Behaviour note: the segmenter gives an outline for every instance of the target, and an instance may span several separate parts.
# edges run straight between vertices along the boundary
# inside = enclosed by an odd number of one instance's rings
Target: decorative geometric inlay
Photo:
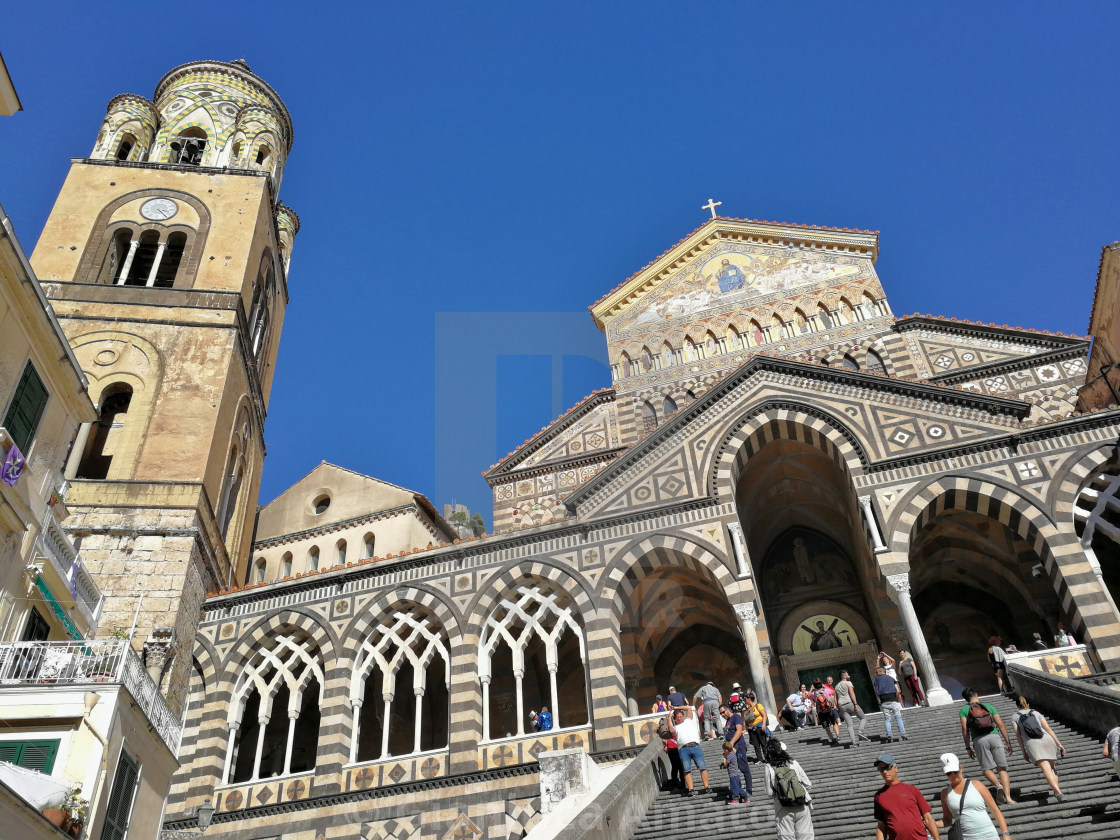
[[[891,438],[893,441],[901,445],[906,444],[913,436],[911,433],[904,430],[898,430]]]
[[[495,750],[492,757],[494,761],[499,767],[503,767],[513,762],[514,754],[510,746],[503,745]]]
[[[984,380],[984,383],[989,392],[1004,392],[1008,390],[1008,386],[1005,377],[1001,376],[996,376]]]
[[[661,489],[670,495],[673,496],[677,495],[685,486],[684,482],[673,476],[671,476],[662,482]]]
[[[938,358],[934,360],[934,364],[942,368],[949,368],[953,363],[952,357],[946,354],[941,354]]]
[[[584,742],[581,736],[573,733],[566,737],[563,743],[563,748],[568,749],[579,748],[583,747]]]
[[[648,721],[642,725],[639,733],[641,740],[648,743],[652,738],[657,729],[652,722]]]
[[[298,799],[303,793],[306,787],[303,781],[299,780],[295,780],[289,784],[286,790],[286,794],[289,801]]]
[[[228,810],[236,810],[240,808],[243,801],[243,794],[239,791],[233,791],[226,796],[225,800],[225,804]]]
[[[222,626],[220,633],[221,637],[224,639],[232,637],[234,632],[234,624],[226,624]]]
[[[530,495],[533,491],[533,485],[531,481],[522,481],[517,486],[517,491],[518,495]]]
[[[376,778],[376,773],[369,767],[363,769],[357,774],[353,778],[354,785],[359,789],[364,789],[372,785]]]
[[[591,435],[587,439],[587,446],[594,448],[599,448],[606,442],[602,435],[596,433]]]
[[[961,357],[963,361],[968,362],[973,362],[976,358],[974,354],[970,352],[964,352]]]
[[[273,792],[269,786],[265,786],[257,793],[256,800],[262,804],[267,804],[269,800],[273,797]]]
[[[946,432],[945,427],[935,425],[930,427],[926,430],[928,436],[931,438],[938,439],[944,436]]]
[[[635,500],[642,502],[649,500],[653,491],[648,487],[639,487],[633,493]]]
[[[1061,377],[1061,374],[1057,367],[1053,365],[1047,365],[1039,368],[1038,367],[1037,374],[1042,381],[1052,381]]]
[[[536,741],[529,749],[528,752],[531,757],[535,759],[543,752],[547,751],[548,747],[540,741]]]
[[[344,613],[348,612],[348,602],[344,601],[340,602],[336,605],[336,612],[340,613]]]
[[[464,814],[461,813],[452,825],[448,832],[443,836],[442,840],[474,840],[481,837],[482,833],[481,829]]]
[[[469,587],[470,583],[470,578],[466,576],[462,576],[457,579],[457,586],[460,588],[465,588]]]
[[[429,757],[422,765],[420,770],[421,776],[425,779],[429,779],[437,775],[440,769],[440,763],[437,759]]]
[[[497,490],[497,496],[499,500],[510,500],[513,496],[513,489],[512,485],[507,484],[505,485],[500,485]]]
[[[1016,465],[1018,471],[1021,478],[1025,479],[1029,478],[1033,478],[1041,476],[1041,471],[1034,460],[1022,461]]]
[[[387,773],[394,783],[399,783],[403,777],[407,775],[407,771],[402,764],[398,763]]]
[[[1084,359],[1076,359],[1061,363],[1062,367],[1066,370],[1067,374],[1072,375],[1078,374],[1082,372],[1086,369],[1087,365]]]

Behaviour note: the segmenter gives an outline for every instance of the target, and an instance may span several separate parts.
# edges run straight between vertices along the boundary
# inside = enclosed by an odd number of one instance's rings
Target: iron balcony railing
[[[127,640],[88,640],[88,641],[0,643],[0,691],[6,686],[82,685],[101,683],[112,683],[121,685],[128,690],[152,726],[159,734],[173,754],[177,754],[181,735],[182,723],[168,708],[158,688],[143,666]]]

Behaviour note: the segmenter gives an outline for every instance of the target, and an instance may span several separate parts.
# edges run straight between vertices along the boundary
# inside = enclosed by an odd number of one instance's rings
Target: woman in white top
[[[985,784],[976,780],[968,780],[961,774],[959,759],[955,754],[946,753],[939,758],[950,787],[941,792],[943,820],[938,822],[938,827],[947,829],[959,819],[963,833],[963,840],[1010,840],[1010,834],[1004,817]],[[998,832],[988,812],[1000,823]]]
[[[1018,701],[1019,709],[1012,720],[1024,760],[1037,766],[1041,769],[1058,802],[1062,802],[1063,796],[1055,768],[1057,760],[1065,756],[1065,750],[1044,716],[1029,707],[1026,697],[1019,696]],[[1033,728],[1035,721],[1042,732],[1041,737],[1032,738],[1024,727],[1024,719],[1030,719],[1026,725]]]
[[[810,790],[812,783],[798,762],[787,753],[785,744],[776,739],[771,739],[767,744],[765,750],[765,790],[772,796],[775,813],[777,836],[778,840],[814,840],[815,836],[811,812],[811,799]],[[805,792],[805,803],[800,805],[787,805],[780,802],[778,787],[778,773],[781,768],[792,769]]]

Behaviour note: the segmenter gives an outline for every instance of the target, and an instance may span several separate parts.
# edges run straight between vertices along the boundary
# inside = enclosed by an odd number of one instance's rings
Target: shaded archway
[[[688,697],[710,679],[725,692],[732,682],[744,680],[750,672],[739,625],[725,590],[709,570],[689,557],[678,556],[675,563],[651,567],[640,560],[627,571],[623,587],[623,609],[619,624],[620,641],[627,698],[627,714],[634,715],[648,711],[657,694],[665,695],[672,684]]]
[[[946,690],[955,698],[964,684],[985,690],[996,686],[986,655],[989,636],[1002,636],[1005,647],[1012,644],[1024,650],[1029,649],[1034,631],[1048,639],[1064,613],[1048,578],[1041,573],[1042,560],[1027,540],[996,519],[968,510],[947,510],[927,521],[912,538],[909,557],[912,599],[938,673]]]
[[[800,616],[805,605],[820,602],[834,603],[860,616],[860,626],[879,633],[883,625],[879,612],[889,608],[881,594],[876,599],[873,587],[875,565],[863,527],[862,516],[845,459],[832,441],[811,429],[790,424],[787,437],[746,441],[748,453],[735,488],[735,499],[761,602],[760,645],[771,650],[770,678],[786,693],[822,667],[865,672],[867,648],[875,641],[867,629],[860,630],[833,611],[803,616],[816,634],[818,621],[824,623],[819,638],[803,630],[804,641],[779,637],[778,631],[795,612]]]

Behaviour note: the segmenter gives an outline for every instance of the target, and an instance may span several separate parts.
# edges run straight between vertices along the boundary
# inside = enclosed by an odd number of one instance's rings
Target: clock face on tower
[[[176,202],[168,198],[159,197],[150,199],[143,204],[140,211],[142,216],[147,219],[155,221],[160,221],[169,219],[177,213],[178,208]]]

